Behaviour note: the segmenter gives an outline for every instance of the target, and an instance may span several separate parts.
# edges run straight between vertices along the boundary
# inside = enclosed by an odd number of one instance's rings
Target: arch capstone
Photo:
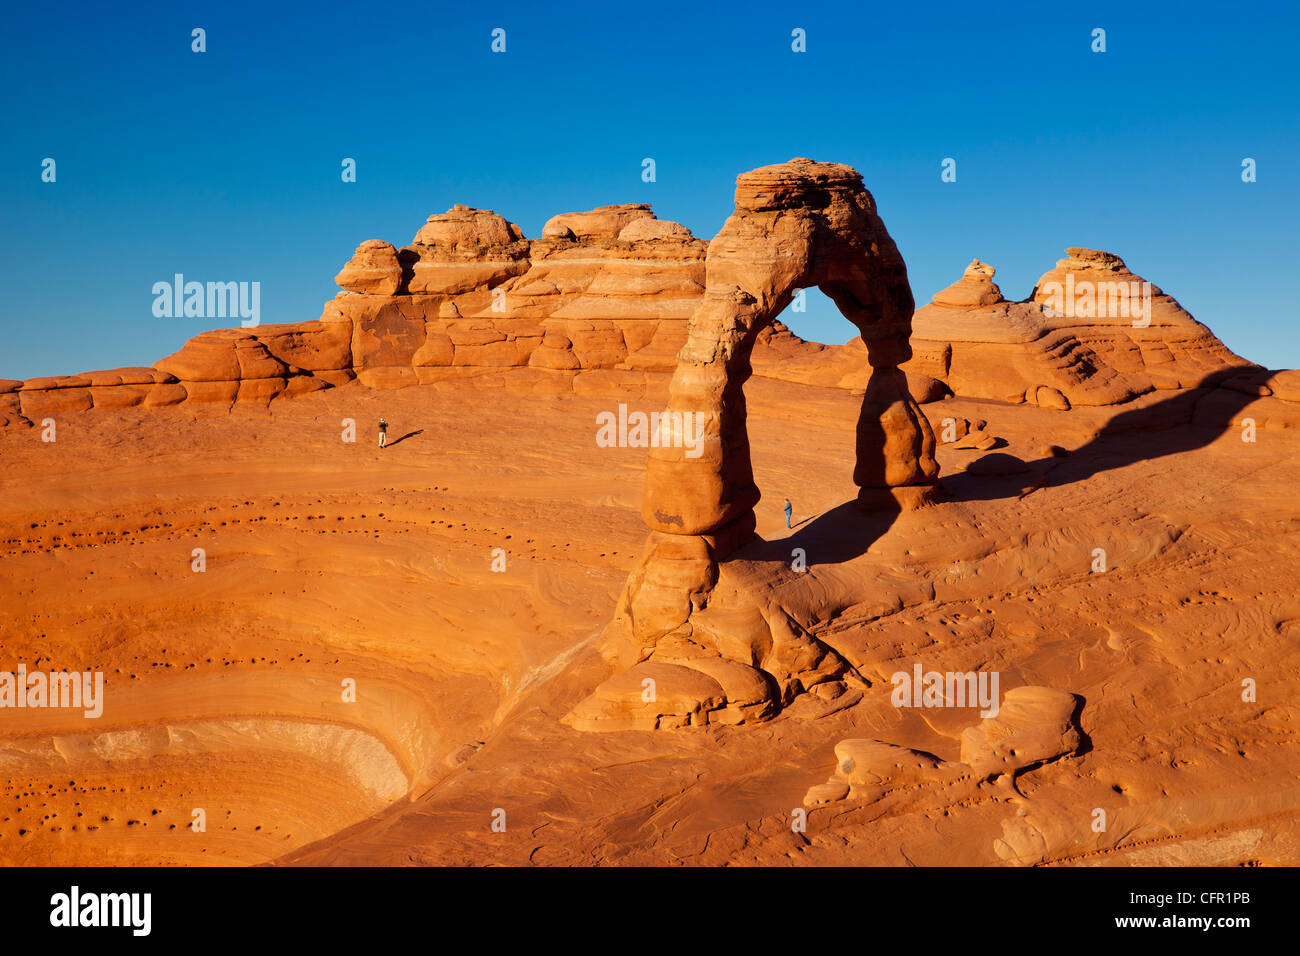
[[[688,322],[686,342],[678,353],[665,420],[691,415],[704,426],[702,440],[692,450],[664,441],[649,450],[642,515],[651,532],[604,637],[602,651],[618,672],[567,714],[566,721],[580,730],[652,729],[767,720],[805,694],[842,708],[867,684],[848,661],[805,629],[817,609],[787,606],[777,597],[791,572],[787,566],[724,561],[755,534],[755,506],[761,498],[752,473],[743,386],[752,373],[750,356],[758,335],[791,303],[798,290],[818,286],[860,331],[872,370],[857,425],[854,479],[862,509],[886,511],[918,507],[932,500],[938,479],[934,435],[898,366],[912,358],[909,341],[914,303],[903,260],[858,172],[849,166],[800,158],[739,175],[733,212],[707,249],[705,295]]]

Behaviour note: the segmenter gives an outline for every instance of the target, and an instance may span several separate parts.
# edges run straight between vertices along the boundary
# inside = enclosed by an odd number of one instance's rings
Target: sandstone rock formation
[[[1039,686],[1025,686],[1008,690],[998,713],[965,730],[961,738],[961,762],[971,767],[981,779],[1015,772],[1077,752],[1082,739],[1075,722],[1080,703],[1073,694],[1061,690]]]
[[[828,701],[856,691],[853,667],[802,631],[798,615],[748,596],[744,580],[728,585],[718,562],[751,537],[758,494],[750,460],[743,386],[751,374],[861,393],[853,480],[867,509],[913,508],[933,500],[938,471],[931,425],[917,405],[951,395],[1025,403],[1065,412],[1075,406],[1119,404],[1157,388],[1185,388],[1226,379],[1227,387],[1286,400],[1300,389],[1232,355],[1206,328],[1109,253],[1072,248],[1025,302],[1009,302],[994,281],[994,268],[979,261],[915,314],[905,266],[857,172],[846,166],[799,159],[739,176],[733,214],[710,244],[681,225],[658,220],[647,204],[612,205],[553,216],[536,240],[494,211],[457,205],[428,219],[402,249],[377,239],[363,242],[336,278],[342,289],[315,322],[205,331],[153,366],[0,384],[0,425],[31,425],[48,415],[133,406],[260,404],[354,382],[377,390],[496,375],[538,390],[617,394],[672,371],[666,422],[702,421],[701,455],[670,441],[651,442],[642,515],[651,532],[640,566],[631,575],[610,638],[623,668],[646,662],[690,669],[659,674],[668,696],[658,701],[634,700],[624,682],[606,686],[573,713],[579,726],[653,726],[764,718],[815,687]],[[804,342],[776,320],[800,289],[821,287],[862,334],[844,347]],[[995,477],[1027,470],[1018,457],[994,453],[969,464],[969,474]],[[1006,443],[978,428],[965,430],[954,447],[989,451]],[[709,624],[725,610],[745,623],[729,646],[707,634],[736,628]],[[737,667],[691,663],[716,657]]]
[[[1256,367],[1230,351],[1206,326],[1200,323],[1158,287],[1130,271],[1120,257],[1107,252],[1071,247],[1066,250],[1067,256],[1039,279],[1030,300],[1039,304],[1054,330],[1069,329],[1106,364],[1156,389],[1195,388],[1228,369]]]
[[[847,799],[871,803],[893,792],[923,786],[946,792],[951,803],[967,798],[981,783],[999,777],[1012,784],[1017,773],[1078,752],[1082,739],[1076,723],[1080,703],[1072,693],[1041,686],[1023,686],[1007,691],[998,714],[962,731],[960,761],[945,762],[929,754],[874,739],[847,739],[835,744],[836,769],[827,783],[811,787],[804,799],[805,806],[814,807]]]
[[[804,798],[804,805],[811,807],[851,799],[856,801],[873,802],[883,797],[889,788],[950,783],[966,777],[968,771],[964,765],[941,761],[929,754],[874,739],[845,739],[835,745],[836,768],[829,782],[811,787]]]
[[[729,524],[752,525],[752,509],[760,497],[753,483],[746,430],[743,385],[751,373],[750,356],[757,334],[785,309],[798,289],[819,285],[861,332],[872,371],[860,421],[855,483],[868,492],[884,489],[917,489],[914,500],[934,483],[933,439],[928,422],[912,400],[898,366],[908,360],[912,299],[905,266],[858,174],[849,167],[800,159],[739,176],[735,211],[708,249],[705,296],[691,319],[670,388],[669,412],[705,414],[705,452],[689,458],[683,448],[661,447],[650,451],[643,515],[652,530],[666,534],[727,535]]]
[[[744,387],[761,534],[722,560],[701,608],[665,585],[665,607],[687,606],[691,633],[659,638],[647,666],[583,710],[598,727],[744,722],[697,732],[586,734],[558,721],[615,671],[592,638],[607,625],[648,534],[640,514],[644,450],[602,448],[590,441],[593,419],[612,403],[588,392],[534,402],[500,394],[499,377],[565,384],[638,371],[513,368],[495,375],[468,366],[447,384],[378,392],[353,381],[290,400],[283,391],[266,414],[195,416],[189,406],[58,413],[58,442],[13,428],[1,436],[0,626],[10,664],[104,672],[108,707],[97,722],[57,707],[5,711],[0,861],[13,866],[248,863],[590,865],[1294,865],[1300,861],[1294,708],[1300,612],[1289,570],[1300,566],[1295,518],[1296,436],[1296,373],[1245,370],[1218,388],[1152,393],[1124,405],[1052,410],[963,397],[929,408],[950,499],[893,516],[855,509],[851,473],[861,396],[756,374]],[[1005,688],[1036,684],[1077,692],[1091,746],[1032,770],[1015,793],[1003,756],[1040,753],[1026,731],[1063,724],[1040,713],[1017,740],[982,733],[991,782],[962,760],[962,733],[980,722],[973,709],[900,710],[882,681],[919,660],[937,671],[1000,670]],[[1025,497],[1020,478],[961,475],[984,450],[955,451],[948,430],[994,437],[1048,481]],[[32,383],[31,392],[89,389],[92,400],[156,389],[155,370],[124,370]],[[408,439],[386,449],[339,442],[338,420],[383,415]],[[791,809],[834,774],[824,805],[811,798],[805,834],[791,833]],[[849,747],[852,769],[831,755],[842,740],[886,742],[881,760]],[[780,340],[783,355],[842,356],[848,349]],[[209,814],[206,834],[189,830],[196,795],[233,813]],[[507,808],[510,830],[486,840],[489,807]],[[1,382],[0,407],[20,415],[19,382]],[[292,341],[271,332],[266,347],[289,370]],[[669,373],[649,373],[654,407],[666,404]],[[1254,444],[1223,426],[1247,417],[1260,425]],[[700,540],[665,534],[687,566]],[[509,550],[509,571],[497,574],[486,557],[495,546]],[[795,500],[795,529],[786,535],[779,497]],[[362,690],[356,702],[340,701],[340,681],[351,676]],[[192,573],[192,548],[208,552],[208,573]],[[1245,676],[1259,680],[1258,703],[1241,699]],[[790,568],[794,547],[807,549],[806,571]],[[280,369],[242,357],[266,381]],[[667,581],[673,561],[643,566]],[[1094,548],[1106,548],[1106,573],[1094,570]],[[1015,715],[1013,691],[995,720]]]
[[[858,424],[854,479],[866,507],[918,505],[928,500],[937,478],[934,437],[898,366],[910,358],[908,341],[913,304],[905,266],[858,174],[847,166],[797,159],[738,177],[734,212],[708,249],[704,298],[691,318],[670,387],[668,414],[703,421],[703,454],[664,442],[650,449],[642,514],[652,533],[609,632],[615,658],[637,666],[601,686],[569,716],[582,729],[646,728],[765,718],[805,690],[817,687],[831,700],[859,679],[849,664],[810,635],[778,603],[759,594],[719,588],[719,561],[752,534],[759,493],[752,476],[743,387],[751,372],[750,356],[759,335],[790,302],[798,289],[819,285],[860,331],[870,369]],[[691,671],[737,673],[738,697],[721,680],[698,692],[684,713],[679,692],[669,701],[639,691],[649,668],[664,664]]]
[[[493,212],[459,205],[428,218],[409,245],[399,249],[382,240],[365,240],[335,278],[342,289],[317,321],[203,332],[149,369],[120,369],[83,375],[0,382],[0,424],[30,425],[33,416],[137,405],[261,403],[357,381],[372,388],[392,388],[511,370],[551,391],[572,390],[585,372],[616,370],[634,382],[649,372],[668,373],[685,336],[685,323],[703,292],[705,244],[679,224],[657,220],[647,204],[626,204],[553,217],[540,239],[527,240],[518,226]]]
[[[638,203],[558,215],[532,240],[496,212],[457,207],[430,218],[406,247],[370,240],[342,270],[321,321],[206,331],[157,364],[1,383],[0,464],[0,627],[9,661],[107,676],[102,720],[54,706],[5,710],[0,864],[260,863],[681,865],[1284,864],[1300,862],[1294,734],[1300,610],[1288,570],[1300,566],[1294,499],[1300,373],[1247,366],[1153,292],[1150,327],[1044,312],[1072,282],[1134,281],[1115,257],[1074,249],[1026,303],[1008,303],[981,262],[920,312],[907,353],[903,268],[865,192],[845,168],[798,162],[742,176],[736,212],[712,248]],[[592,419],[640,381],[645,403],[703,415],[713,429],[700,459],[658,448],[641,517],[643,451],[590,442]],[[982,723],[973,708],[900,709],[880,682],[920,659],[940,671],[997,670],[1012,689]],[[844,346],[802,342],[774,318],[789,282],[835,291],[866,335]],[[338,420],[384,415],[407,437],[385,449],[339,442]],[[924,508],[931,462],[916,404],[929,398],[948,497]],[[508,808],[511,828],[486,840],[487,808]],[[213,812],[203,833],[189,829],[196,793]],[[789,813],[803,791],[809,828],[792,833]],[[22,431],[59,418],[57,443]],[[794,497],[796,524],[787,534],[778,501]],[[493,395],[517,385],[556,402]],[[485,559],[499,547],[510,553],[505,574]],[[1257,702],[1240,694],[1245,676],[1260,681]],[[193,574],[193,547],[207,553],[207,574]],[[709,733],[634,732],[706,726]]]
[[[1073,405],[1118,405],[1153,389],[1189,388],[1207,384],[1233,370],[1254,367],[1227,349],[1206,327],[1191,317],[1174,299],[1129,270],[1117,255],[1070,247],[1066,257],[1040,279],[1028,301],[1009,302],[993,280],[994,268],[976,259],[957,282],[936,294],[930,303],[917,311],[913,321],[913,359],[904,366],[910,374],[929,375],[963,397],[993,399],[1067,410]]]
[[[346,290],[327,305],[321,322],[344,322],[352,326],[353,371],[363,384],[384,389],[507,368],[532,368],[538,376],[553,373],[551,387],[565,389],[575,374],[588,369],[668,367],[674,346],[660,337],[662,324],[683,321],[702,288],[704,245],[683,227],[655,219],[648,206],[635,204],[560,215],[548,222],[540,239],[527,241],[519,227],[491,211],[458,206],[429,218],[410,245],[392,254],[375,243],[364,243],[338,279]],[[367,278],[376,272],[376,256],[388,283],[380,290]]]
[[[754,302],[731,305],[723,297],[706,298],[706,244],[680,224],[658,220],[647,204],[624,204],[556,215],[535,240],[496,212],[459,205],[429,217],[410,244],[399,249],[383,240],[365,240],[335,278],[342,290],[325,307],[319,321],[203,332],[148,370],[133,368],[46,378],[0,384],[0,425],[31,425],[32,416],[134,406],[261,404],[351,382],[383,389],[481,376],[529,390],[617,394],[644,389],[651,374],[672,372],[688,336],[687,321],[700,305],[713,323],[737,320],[744,366],[759,375],[796,383],[848,389],[867,396],[864,430],[875,418],[916,419],[915,405],[953,396],[1021,402],[1064,411],[1075,405],[1116,404],[1157,388],[1193,388],[1241,371],[1236,388],[1267,389],[1261,370],[1233,354],[1170,297],[1132,273],[1112,254],[1075,248],[1041,279],[1029,301],[1009,302],[993,281],[994,269],[980,261],[912,317],[911,353],[890,364],[911,295],[891,240],[874,259],[880,269],[898,271],[884,300],[855,301],[864,277],[843,269],[853,254],[853,242],[838,250],[820,238],[848,227],[861,212],[829,205],[819,215],[831,232],[779,210],[792,187],[757,170],[747,175],[733,231],[720,233],[712,257],[716,288],[733,287]],[[775,318],[796,290],[819,284],[866,334],[842,346],[805,342]],[[906,474],[860,474],[865,490],[925,486],[924,469]],[[746,250],[770,226],[763,254],[779,258],[767,277],[757,278]],[[812,205],[836,194],[835,178],[855,175],[850,171],[821,174]],[[715,505],[737,515],[745,509],[742,476],[735,484],[736,500]],[[744,472],[743,451],[726,449],[727,468]],[[895,463],[919,452],[898,449]]]
[[[390,243],[380,240],[367,240],[360,245],[353,257],[335,277],[336,283],[344,289],[358,293],[391,296],[397,294],[403,282],[402,268],[395,249]]]

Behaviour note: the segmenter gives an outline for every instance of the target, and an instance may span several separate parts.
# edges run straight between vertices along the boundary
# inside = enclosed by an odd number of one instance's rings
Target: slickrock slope
[[[458,381],[383,392],[351,384],[199,421],[182,407],[63,414],[55,444],[31,430],[7,430],[0,440],[0,655],[7,666],[104,670],[105,716],[93,722],[63,711],[0,710],[0,862],[23,863],[292,862],[408,865],[412,863],[911,864],[1102,863],[1297,864],[1296,700],[1300,698],[1300,610],[1288,570],[1300,567],[1294,488],[1300,477],[1300,432],[1266,423],[1278,400],[1220,388],[1152,393],[1124,406],[1056,410],[955,398],[928,405],[946,501],[891,517],[858,512],[852,474],[860,396],[756,377],[745,385],[759,538],[721,565],[726,578],[778,580],[771,597],[785,608],[816,610],[797,622],[871,684],[845,690],[841,709],[809,692],[762,724],[589,734],[561,720],[617,668],[595,651],[642,548],[645,449],[598,447],[594,419],[612,400],[570,393],[547,396]],[[792,811],[836,770],[838,742],[871,738],[960,763],[963,731],[981,722],[977,709],[896,709],[888,676],[919,663],[928,670],[1000,670],[1002,695],[1031,684],[1081,696],[1081,750],[1018,776],[1014,792],[991,782],[968,793],[946,786],[892,787],[881,801],[846,800],[808,810],[806,833],[792,832]],[[967,473],[983,453],[942,442],[944,418],[986,423],[1030,471],[1000,478]],[[340,442],[341,419],[372,423],[383,413],[397,442],[380,453],[371,434]],[[662,408],[669,396],[665,374],[635,405]],[[1261,422],[1256,443],[1240,440],[1245,417]],[[357,704],[340,701],[341,681],[357,680]],[[795,530],[785,531],[781,496],[793,499]],[[206,809],[206,832],[190,831],[194,808]],[[206,572],[193,572],[193,548],[206,549]],[[492,832],[493,809],[506,811],[506,833]],[[1094,807],[1107,811],[1107,830],[1092,830]],[[1092,571],[1096,547],[1106,549],[1106,572]],[[807,571],[791,569],[794,548],[806,553]],[[1257,682],[1255,702],[1242,700],[1245,678]],[[505,550],[505,571],[492,571],[494,548]]]

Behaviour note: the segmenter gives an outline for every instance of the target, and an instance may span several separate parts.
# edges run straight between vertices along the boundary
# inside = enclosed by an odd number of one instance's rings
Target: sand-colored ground
[[[646,451],[597,447],[595,415],[625,401],[663,408],[667,374],[646,393],[551,394],[503,376],[376,392],[356,383],[257,408],[94,411],[60,416],[56,443],[42,443],[40,428],[0,434],[0,669],[103,670],[108,682],[103,717],[53,710],[0,710],[0,860],[7,864],[231,863],[717,864],[1300,863],[1298,711],[1300,432],[1269,426],[1250,444],[1228,423],[1249,398],[1224,391],[1160,392],[1123,406],[1065,411],[956,399],[924,406],[936,429],[944,417],[982,418],[1032,470],[985,478],[962,472],[985,452],[939,448],[947,502],[895,516],[866,516],[849,506],[858,398],[847,391],[756,379],[747,384],[761,538],[727,561],[728,580],[775,582],[818,611],[807,625],[872,683],[848,708],[793,706],[769,723],[677,731],[582,733],[559,720],[614,670],[596,650],[647,533],[639,514]],[[1041,684],[1081,696],[1082,752],[1022,773],[1014,783],[895,786],[873,803],[850,799],[809,810],[805,832],[792,830],[792,810],[836,769],[836,742],[873,737],[956,761],[961,731],[980,721],[975,709],[901,710],[891,705],[889,675],[920,660],[928,670],[999,670],[1002,689]],[[786,569],[793,547],[806,550],[810,570],[797,576]],[[390,448],[375,448],[373,422],[390,421]],[[785,531],[781,496],[793,499],[796,529]],[[356,443],[341,440],[345,418],[359,423]],[[1093,573],[1094,548],[1106,549],[1107,571]],[[205,549],[206,571],[192,571],[195,548]],[[190,829],[194,809],[204,810],[205,832]],[[1243,701],[1243,679],[1255,681],[1256,701]],[[356,702],[343,701],[345,680],[355,680]]]

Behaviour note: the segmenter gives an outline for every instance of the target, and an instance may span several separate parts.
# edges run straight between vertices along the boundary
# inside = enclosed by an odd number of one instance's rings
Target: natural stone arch
[[[642,514],[652,531],[603,640],[603,653],[623,671],[603,683],[565,718],[583,730],[647,729],[767,720],[807,691],[843,703],[866,684],[850,663],[799,624],[807,615],[782,606],[773,595],[773,582],[745,572],[722,587],[723,558],[753,535],[758,494],[751,468],[743,386],[751,374],[750,355],[759,333],[788,306],[799,288],[820,287],[862,334],[872,371],[858,422],[854,478],[864,507],[896,510],[928,500],[937,479],[933,434],[897,366],[911,358],[909,340],[913,301],[903,261],[858,173],[848,166],[799,159],[743,174],[737,180],[736,209],[707,250],[705,297],[692,315],[670,387],[669,414],[703,414],[704,440],[698,458],[665,441],[650,449]],[[773,573],[790,573],[783,563]]]
[[[759,492],[752,477],[743,386],[751,374],[750,355],[758,334],[788,306],[799,288],[820,287],[861,333],[873,370],[859,421],[854,479],[868,503],[890,493],[912,504],[925,497],[937,478],[933,435],[925,417],[908,392],[905,376],[897,367],[911,357],[909,340],[914,303],[903,260],[876,211],[874,201],[851,166],[800,159],[743,174],[737,180],[736,209],[707,250],[705,296],[689,323],[687,342],[680,351],[670,388],[669,413],[704,413],[705,439],[702,455],[690,459],[680,447],[651,448],[642,516],[653,530],[669,534],[718,535],[739,542],[752,531]]]

